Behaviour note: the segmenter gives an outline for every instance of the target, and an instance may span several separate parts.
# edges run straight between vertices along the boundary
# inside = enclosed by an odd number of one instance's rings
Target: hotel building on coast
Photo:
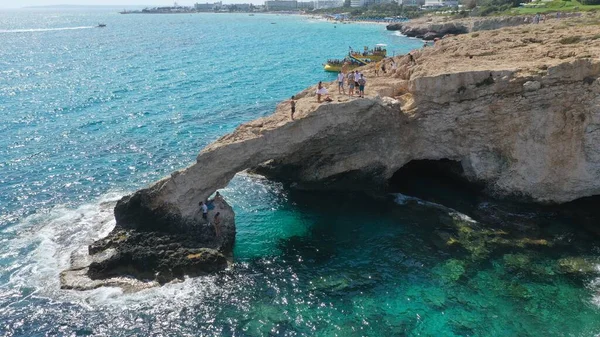
[[[298,6],[298,1],[294,0],[268,0],[266,1],[265,2],[265,7],[267,11],[290,11],[297,10]]]

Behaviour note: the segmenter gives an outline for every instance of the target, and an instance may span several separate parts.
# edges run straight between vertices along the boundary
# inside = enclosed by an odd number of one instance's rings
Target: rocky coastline
[[[313,86],[296,95],[296,120],[289,119],[289,103],[281,103],[272,115],[244,124],[203,149],[194,164],[120,200],[115,208],[116,227],[109,236],[92,244],[86,252],[75,252],[71,268],[61,274],[63,289],[89,289],[104,285],[130,286],[132,278],[146,280],[150,284],[161,284],[175,279],[223,270],[231,257],[235,236],[234,212],[225,201],[210,212],[209,219],[219,210],[222,215],[223,236],[216,239],[212,227],[201,220],[197,203],[209,198],[215,191],[226,186],[236,173],[249,169],[259,172],[270,179],[289,182],[296,188],[315,190],[366,190],[385,191],[395,173],[410,162],[420,160],[453,162],[461,179],[481,185],[487,194],[546,204],[559,204],[600,194],[600,42],[596,27],[583,19],[523,27],[512,27],[453,37],[436,42],[435,46],[412,52],[412,56],[395,56],[396,69],[380,76],[375,75],[374,64],[359,69],[367,78],[366,97],[361,99],[337,94],[336,82],[325,84],[334,100],[330,103],[317,103]]]
[[[430,17],[417,19],[401,23],[393,23],[386,26],[386,30],[396,31],[400,31],[403,35],[429,41],[449,35],[457,35],[480,31],[494,30],[506,27],[511,27],[523,25],[529,23],[524,16],[507,16],[503,17],[476,18],[456,19],[452,19],[445,17]]]
[[[120,200],[115,207],[115,212],[118,216],[115,228],[105,237],[92,243],[86,250],[74,251],[71,257],[71,268],[62,272],[60,276],[62,289],[88,290],[104,286],[113,286],[120,287],[127,291],[134,291],[182,279],[186,276],[200,276],[226,269],[232,261],[236,229],[233,209],[223,200],[213,200],[208,213],[209,222],[202,219],[200,207],[193,216],[183,221],[169,212],[159,211],[146,213],[142,212],[145,201],[140,192],[131,196],[127,196]],[[221,218],[219,223],[220,231],[218,238],[212,223],[217,212]]]

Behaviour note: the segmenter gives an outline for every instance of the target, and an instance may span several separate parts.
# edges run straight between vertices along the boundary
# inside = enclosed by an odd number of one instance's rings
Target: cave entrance
[[[457,207],[461,204],[467,203],[473,205],[483,193],[483,186],[469,181],[465,176],[461,162],[447,159],[441,159],[439,160],[415,160],[411,161],[396,171],[390,180],[388,186],[390,192],[395,193],[400,193],[429,201],[440,203],[450,207]]]

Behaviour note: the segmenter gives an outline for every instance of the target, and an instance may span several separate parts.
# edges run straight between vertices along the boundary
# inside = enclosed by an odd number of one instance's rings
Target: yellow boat
[[[352,70],[359,67],[361,65],[355,64],[349,63],[349,62],[345,64],[340,64],[338,63],[334,64],[327,62],[324,67],[324,71],[331,72],[338,72],[342,71],[342,67],[343,68],[345,72],[349,70]]]
[[[380,61],[385,58],[387,54],[386,45],[384,44],[377,44],[374,49],[370,50],[368,47],[364,47],[364,51],[362,53],[351,50],[346,58],[342,60],[329,60],[324,66],[324,71],[333,72],[348,71],[367,64]]]

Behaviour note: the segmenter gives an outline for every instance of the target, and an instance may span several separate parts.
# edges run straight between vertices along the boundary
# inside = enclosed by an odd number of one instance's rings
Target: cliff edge
[[[373,65],[360,68],[367,78],[366,97],[360,98],[337,94],[337,83],[326,84],[333,99],[331,103],[317,103],[314,86],[298,94],[296,120],[290,120],[288,103],[280,103],[273,115],[244,124],[202,150],[195,164],[121,200],[114,210],[118,229],[175,231],[197,225],[198,202],[207,198],[216,190],[225,186],[236,173],[246,169],[258,170],[270,178],[289,181],[302,188],[317,189],[383,189],[396,171],[411,161],[449,159],[460,163],[464,179],[484,185],[488,193],[498,196],[515,196],[543,203],[561,203],[600,193],[600,42],[598,19],[594,17],[515,27],[458,36],[436,42],[435,46],[394,58],[398,68],[376,77]]]
[[[367,79],[366,99],[337,94],[336,83],[326,84],[334,102],[317,104],[314,86],[298,94],[296,121],[289,118],[289,104],[281,103],[273,115],[244,124],[205,148],[197,157],[197,163],[158,182],[147,190],[155,194],[148,208],[171,207],[184,217],[194,211],[196,203],[227,184],[236,173],[249,168],[268,167],[273,177],[294,180],[297,184],[319,188],[358,188],[384,185],[396,171],[411,160],[444,158],[461,162],[466,177],[470,180],[485,183],[489,192],[501,196],[520,195],[542,203],[561,203],[600,193],[600,81],[600,38],[597,25],[590,25],[583,18],[544,25],[531,25],[465,35],[439,41],[434,46],[413,52],[414,63],[409,56],[394,57],[399,69],[376,78],[373,65],[361,68]],[[354,182],[349,185],[342,180]]]

